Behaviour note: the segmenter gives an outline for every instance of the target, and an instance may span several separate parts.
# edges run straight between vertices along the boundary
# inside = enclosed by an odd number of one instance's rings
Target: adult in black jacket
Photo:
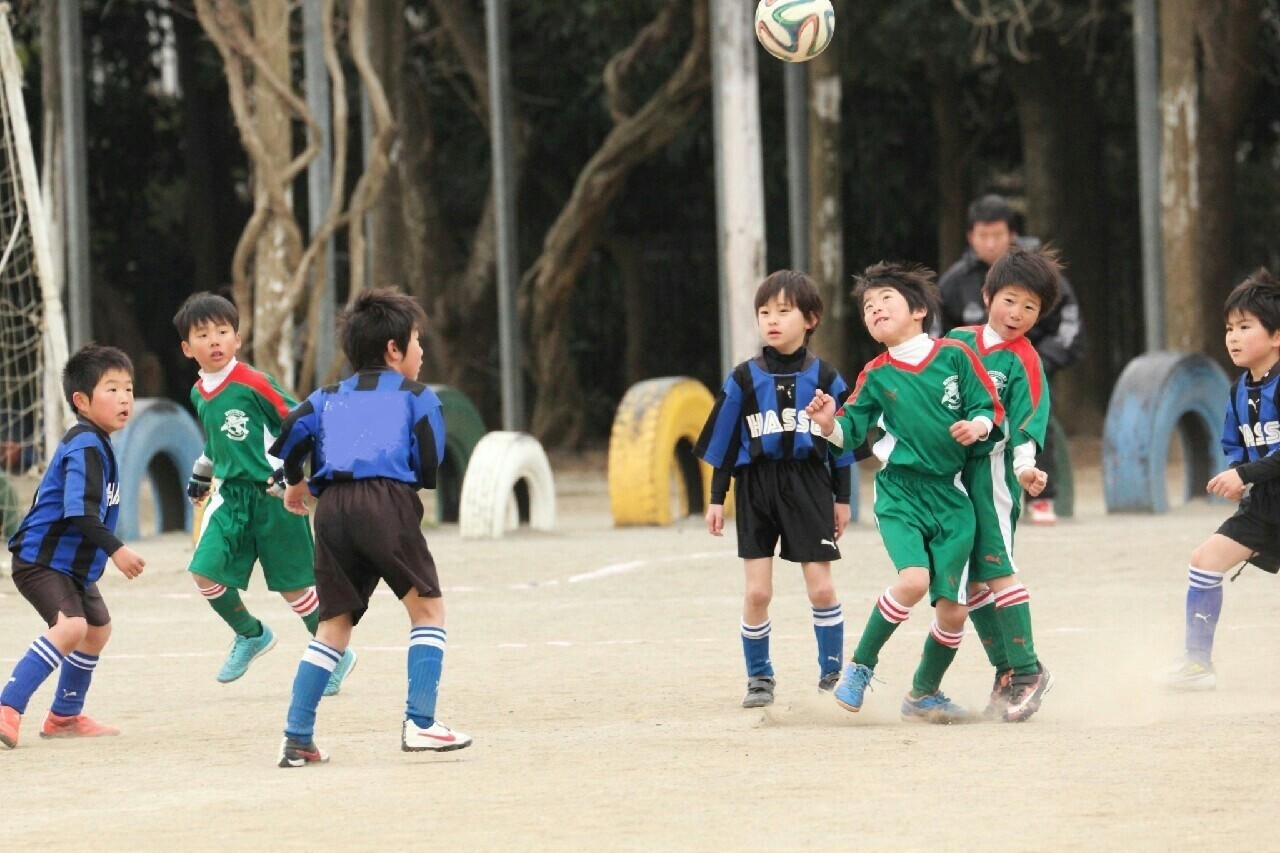
[[[973,202],[968,211],[968,247],[964,255],[943,274],[938,283],[942,296],[941,328],[934,331],[943,334],[958,326],[980,325],[986,321],[988,312],[981,295],[982,286],[990,266],[1003,255],[1014,242],[1027,248],[1039,246],[1039,239],[1017,235],[1014,212],[1005,199],[998,195],[986,195]],[[1048,308],[1027,336],[1037,351],[1050,381],[1057,372],[1078,360],[1084,353],[1084,340],[1079,305],[1068,280],[1063,275],[1060,280],[1060,297],[1055,305]],[[1032,523],[1051,524],[1056,520],[1052,502],[1056,492],[1053,462],[1052,431],[1037,464],[1049,474],[1048,485],[1039,498],[1028,502]]]

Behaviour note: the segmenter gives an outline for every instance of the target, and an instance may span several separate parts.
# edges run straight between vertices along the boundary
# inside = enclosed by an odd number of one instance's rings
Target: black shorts
[[[90,626],[101,627],[110,624],[109,611],[95,581],[83,586],[74,577],[45,566],[28,562],[15,555],[12,562],[12,579],[19,592],[28,600],[50,627],[56,625],[59,613],[72,617],[84,618]]]
[[[763,460],[738,469],[735,474],[735,510],[739,558],[756,559],[774,556],[777,543],[781,539],[780,558],[794,562],[825,562],[841,558],[834,533],[834,503],[831,474],[826,465],[816,460]]]
[[[384,580],[398,599],[414,590],[427,599],[442,596],[435,565],[420,528],[424,510],[415,488],[403,482],[379,478],[332,482],[320,495],[315,513],[315,581],[319,604],[319,617],[322,621],[344,614],[351,614],[353,624],[359,622],[380,579]]]
[[[1260,513],[1256,502],[1247,497],[1241,503],[1235,514],[1230,517],[1218,528],[1217,533],[1226,537],[1252,550],[1255,554],[1247,559],[1249,563],[1263,570],[1274,574],[1280,571],[1280,525]]]

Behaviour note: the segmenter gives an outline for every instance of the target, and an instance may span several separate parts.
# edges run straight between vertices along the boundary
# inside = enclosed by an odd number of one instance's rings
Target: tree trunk
[[[1103,202],[1102,137],[1098,108],[1084,66],[1084,58],[1068,46],[1061,45],[1056,34],[1042,33],[1031,38],[1032,60],[1026,63],[1006,59],[1005,67],[1016,104],[1021,131],[1029,233],[1061,248],[1069,277],[1079,300],[1088,348],[1082,361],[1062,373],[1055,381],[1056,399],[1067,403],[1054,409],[1069,431],[1094,430],[1101,424],[1108,386],[1108,342],[1115,340],[1105,261],[1106,215]]]
[[[405,127],[401,125],[392,146],[392,165],[376,204],[370,212],[371,248],[370,282],[375,286],[393,286],[406,287],[408,227],[404,214],[402,171],[398,167],[397,161],[407,136]],[[405,30],[404,13],[405,0],[382,0],[371,6],[369,17],[369,51],[377,74],[383,85],[388,101],[395,106],[394,113],[400,115],[404,97]]]
[[[813,351],[836,366],[848,377],[850,370],[847,348],[847,297],[850,290],[845,272],[843,221],[843,168],[841,158],[841,126],[842,82],[840,74],[842,39],[835,39],[824,52],[808,62],[808,156],[810,273],[818,285],[826,309],[825,316],[812,338]]]
[[[925,59],[926,70],[931,84],[931,108],[936,132],[938,173],[938,273],[944,272],[964,253],[967,243],[967,207],[973,195],[970,164],[972,150],[965,137],[961,106],[963,92],[958,72],[954,64],[945,57],[930,52]]]
[[[1251,100],[1256,74],[1260,12],[1258,0],[1165,0],[1160,7],[1162,153],[1161,188],[1164,252],[1167,344],[1171,349],[1218,352],[1208,344],[1217,337],[1205,319],[1219,316],[1223,300],[1233,284],[1235,149],[1240,128]]]

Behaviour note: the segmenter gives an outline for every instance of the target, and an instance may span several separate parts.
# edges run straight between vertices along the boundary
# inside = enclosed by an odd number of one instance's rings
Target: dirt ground
[[[54,680],[33,698],[18,750],[0,752],[0,833],[4,849],[373,849],[426,845],[438,849],[652,849],[775,848],[1243,850],[1275,845],[1271,808],[1279,772],[1280,650],[1271,638],[1280,591],[1271,577],[1251,568],[1229,585],[1218,642],[1219,690],[1205,694],[1169,694],[1150,684],[1147,674],[1180,651],[1187,556],[1228,511],[1196,500],[1161,516],[1107,516],[1103,508],[1096,447],[1077,446],[1077,517],[1052,528],[1022,528],[1017,556],[1033,600],[1038,650],[1058,679],[1041,712],[1028,723],[938,727],[901,722],[897,713],[931,618],[920,605],[884,651],[877,686],[860,714],[847,713],[819,691],[810,612],[798,568],[776,565],[772,655],[779,679],[776,705],[752,712],[738,707],[745,683],[738,630],[742,579],[732,536],[714,540],[696,518],[671,528],[613,529],[601,455],[555,459],[560,514],[554,534],[517,533],[497,542],[461,541],[453,525],[426,531],[445,584],[450,634],[439,711],[442,721],[475,736],[472,748],[437,756],[399,751],[408,623],[394,598],[380,595],[354,637],[360,661],[341,695],[321,703],[317,741],[333,755],[329,765],[284,771],[274,765],[296,662],[308,638],[296,617],[256,579],[245,601],[277,630],[281,643],[238,682],[220,686],[213,677],[230,641],[226,629],[196,594],[183,568],[191,550],[186,537],[170,533],[134,543],[149,561],[145,576],[130,583],[112,569],[102,585],[116,625],[86,710],[125,731],[118,739],[43,742],[36,735]],[[862,470],[862,518],[843,538],[836,579],[846,615],[848,651],[892,572],[869,517],[869,471]],[[43,626],[5,578],[0,581],[0,669],[8,670]],[[970,633],[943,687],[959,702],[981,709],[991,680],[980,646]]]

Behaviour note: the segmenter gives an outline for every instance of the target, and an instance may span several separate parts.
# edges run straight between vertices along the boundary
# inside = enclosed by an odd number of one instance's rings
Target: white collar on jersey
[[[889,353],[894,360],[907,363],[914,366],[920,364],[929,354],[933,350],[934,341],[924,332],[888,349]]]
[[[238,363],[237,359],[233,357],[229,363],[221,370],[213,373],[210,373],[203,370],[199,370],[199,376],[202,389],[207,392],[211,392],[217,388],[226,380],[230,373]]]

